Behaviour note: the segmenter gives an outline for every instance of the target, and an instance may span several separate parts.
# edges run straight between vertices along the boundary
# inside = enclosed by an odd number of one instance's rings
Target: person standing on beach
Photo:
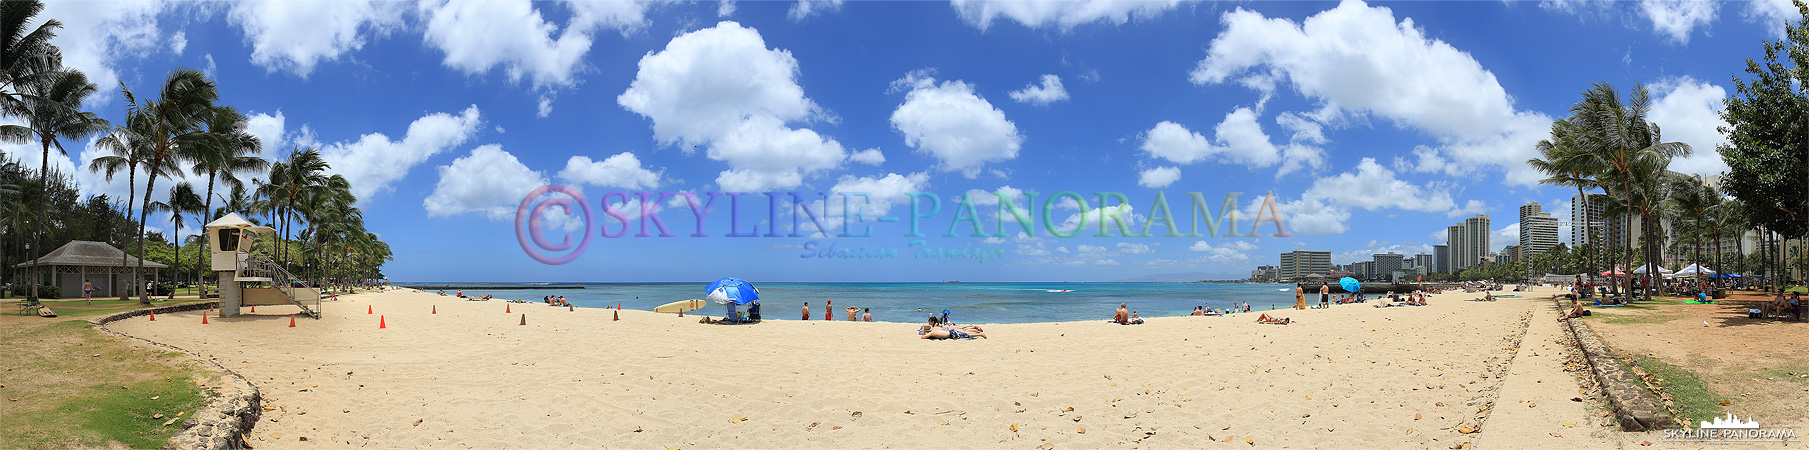
[[[87,302],[91,303],[92,299],[93,286],[91,282],[85,281],[83,285],[84,298]]]
[[[1329,284],[1322,284],[1322,285],[1319,291],[1321,302],[1321,309],[1326,308],[1330,306]]]
[[[808,302],[805,302],[802,309],[802,320],[806,320],[806,321],[810,319],[810,311],[808,306]]]
[[[1296,302],[1295,309],[1302,310],[1306,309],[1306,306],[1304,302],[1304,293],[1301,287],[1297,285],[1295,290],[1296,296]]]

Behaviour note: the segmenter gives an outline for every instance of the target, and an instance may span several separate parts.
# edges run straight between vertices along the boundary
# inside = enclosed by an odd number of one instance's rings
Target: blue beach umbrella
[[[706,298],[720,304],[733,303],[739,305],[744,305],[759,299],[759,292],[752,284],[733,277],[725,277],[708,285],[706,289]]]
[[[1339,281],[1342,288],[1348,292],[1353,293],[1359,292],[1361,288],[1361,285],[1359,281],[1351,277],[1342,277]]]

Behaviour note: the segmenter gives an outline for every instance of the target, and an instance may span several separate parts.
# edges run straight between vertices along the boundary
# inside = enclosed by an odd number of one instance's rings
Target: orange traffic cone
[[[510,313],[511,311],[511,306],[506,304],[505,309],[505,313]]]
[[[252,305],[249,312],[251,313],[255,313],[255,305]]]
[[[149,310],[149,321],[155,321],[155,317],[154,310]]]
[[[437,305],[434,305],[431,314],[437,314]]]
[[[202,323],[205,324],[209,324],[208,316],[207,312],[203,314],[203,319]]]
[[[293,315],[292,313],[290,322],[288,326],[288,327],[292,327],[290,328],[296,327],[294,313]]]
[[[387,328],[384,316],[380,315],[380,324],[379,329],[385,329]]]
[[[519,325],[526,325],[525,313],[521,315],[521,317]]]
[[[619,311],[622,309],[621,302],[618,302],[618,308],[617,306],[616,310]]]
[[[367,315],[375,313],[374,312],[373,305],[367,305]]]
[[[678,313],[678,317],[684,317],[684,312],[681,308]]]
[[[620,320],[619,315],[619,309],[617,309],[616,311],[615,309],[613,321],[618,321]]]

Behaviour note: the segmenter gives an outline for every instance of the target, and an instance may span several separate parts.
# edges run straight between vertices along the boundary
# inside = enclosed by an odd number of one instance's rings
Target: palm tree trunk
[[[123,203],[127,208],[126,217],[128,230],[131,225],[131,216],[134,210],[131,200],[136,197],[135,188],[135,177],[137,165],[135,161],[128,161],[128,187],[129,191],[128,196]],[[127,254],[123,249],[126,243],[122,242],[120,271],[124,269],[128,266]],[[118,293],[121,300],[129,300],[129,286],[125,289],[119,289]],[[111,277],[111,283],[115,285],[111,288],[118,289],[119,287],[119,277]]]
[[[205,253],[208,249],[205,225],[213,220],[213,213],[210,206],[218,170],[210,171],[208,186],[205,192],[204,207],[202,213],[202,223],[201,234],[197,241],[201,244],[197,250],[197,260],[196,277],[200,298],[205,299],[206,295],[204,284],[201,280],[204,270],[201,263]]]
[[[156,179],[156,174],[160,168],[160,159],[153,158],[149,163],[147,170],[148,177],[147,182],[147,189],[140,211],[137,251],[139,261],[133,273],[133,289],[139,288],[146,255],[144,241],[146,224],[148,219],[148,212]],[[150,305],[149,291],[140,291],[140,304]]]
[[[1626,240],[1626,253],[1625,257],[1626,263],[1624,266],[1629,273],[1632,270],[1634,241],[1632,233],[1634,228],[1632,222],[1634,215],[1632,211],[1625,212],[1626,222],[1623,230]],[[1626,273],[1625,289],[1622,294],[1629,300],[1633,298],[1634,286],[1633,274]]]
[[[26,296],[27,299],[37,299],[39,290],[38,284],[42,276],[42,268],[39,264],[41,256],[45,251],[42,245],[43,226],[49,215],[46,204],[49,192],[48,179],[48,153],[51,143],[47,140],[42,140],[42,149],[40,175],[39,198],[33,238],[33,265],[31,273],[31,279],[28,285],[29,291]]]

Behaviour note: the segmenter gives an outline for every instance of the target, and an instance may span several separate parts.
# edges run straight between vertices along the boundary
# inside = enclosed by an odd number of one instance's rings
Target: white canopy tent
[[[1675,275],[1681,277],[1691,277],[1699,275],[1708,276],[1714,275],[1719,272],[1710,269],[1701,267],[1695,263],[1676,272]]]
[[[1637,274],[1646,274],[1653,266],[1649,264],[1635,269],[1632,273]],[[1670,274],[1674,272],[1661,266],[1656,267],[1660,274]]]

